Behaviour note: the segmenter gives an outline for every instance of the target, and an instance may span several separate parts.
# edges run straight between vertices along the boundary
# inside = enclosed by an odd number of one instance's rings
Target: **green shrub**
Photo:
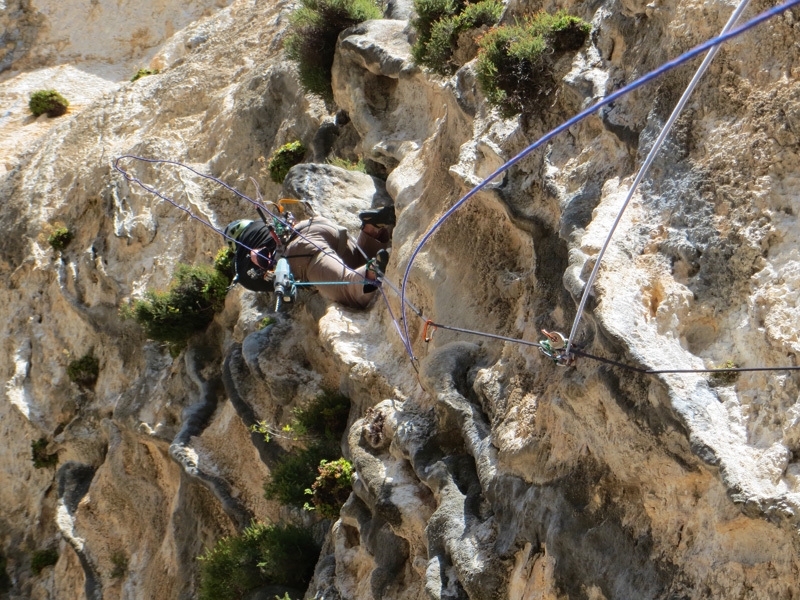
[[[66,114],[69,103],[64,97],[55,90],[39,90],[31,94],[29,102],[29,108],[33,115],[37,117],[46,113],[49,118],[57,117]]]
[[[169,290],[165,292],[146,290],[144,299],[135,301],[129,306],[122,308],[123,317],[131,317],[142,326],[149,339],[164,342],[178,346],[184,345],[192,335],[205,329],[213,319],[215,312],[222,309],[230,280],[213,268],[206,266],[191,266],[180,264],[178,268]]]
[[[41,438],[31,443],[33,466],[38,469],[52,467],[58,464],[58,456],[56,453],[52,454],[48,454],[47,451],[48,442],[46,438]]]
[[[60,251],[65,249],[74,237],[72,232],[67,227],[58,227],[48,236],[47,240],[50,246],[55,250]]]
[[[7,571],[7,559],[4,555],[0,555],[0,594],[4,594],[9,592],[12,587],[12,582],[10,577]]]
[[[302,6],[291,15],[290,31],[285,43],[285,49],[289,58],[298,63],[299,78],[302,86],[306,91],[328,100],[332,100],[331,72],[336,44],[340,32],[361,22],[382,17],[382,11],[373,0],[301,0]]]
[[[459,35],[473,29],[496,24],[500,17],[504,6],[500,0],[484,0],[475,4],[469,4],[454,13],[445,12],[435,20],[431,22],[426,22],[425,35],[420,34],[412,49],[412,55],[415,61],[441,74],[448,74],[453,72],[464,63],[453,59],[458,46]],[[454,5],[445,5],[445,9],[453,9]]]
[[[298,436],[304,436],[320,440],[327,440],[338,443],[346,428],[351,404],[350,399],[333,389],[326,389],[315,397],[307,406],[294,408],[293,417],[290,427]]]
[[[214,269],[220,273],[230,282],[235,275],[235,251],[226,246],[218,251],[214,259]]]
[[[57,550],[53,548],[54,549],[38,550],[33,552],[31,560],[31,570],[33,574],[38,576],[45,567],[51,566],[57,563],[59,555]]]
[[[278,501],[281,505],[289,505],[299,507],[303,507],[307,499],[305,491],[313,485],[318,474],[317,468],[322,460],[335,460],[340,453],[337,447],[329,443],[314,443],[307,448],[298,450],[283,456],[272,470],[269,479],[264,485],[265,498]]]
[[[308,504],[304,505],[307,510],[316,510],[323,517],[333,519],[338,517],[341,507],[347,500],[352,490],[352,464],[342,457],[335,461],[321,460],[318,469],[319,474],[311,488],[306,490],[306,494],[311,496],[313,507]]]
[[[79,359],[71,361],[67,367],[67,375],[71,381],[83,386],[92,386],[97,380],[99,373],[99,361],[91,353],[83,356]]]
[[[159,73],[159,69],[154,69],[140,68],[132,77],[130,81],[134,82],[141,78],[146,76],[155,75]]]
[[[302,161],[306,152],[305,146],[299,141],[294,141],[286,144],[275,150],[269,160],[268,167],[271,180],[276,183],[282,184],[286,176],[291,168]]]
[[[477,75],[479,83],[489,102],[499,107],[504,116],[509,117],[537,106],[556,87],[552,68],[554,57],[559,52],[576,50],[582,46],[591,29],[591,25],[560,10],[556,15],[540,13],[516,25],[502,26],[487,32],[479,41],[479,51],[477,65]]]
[[[305,590],[311,580],[320,551],[309,530],[292,525],[268,525],[254,522],[241,534],[220,539],[214,547],[198,558],[201,563],[199,599],[204,600],[239,600],[252,590],[265,585],[281,585]]]

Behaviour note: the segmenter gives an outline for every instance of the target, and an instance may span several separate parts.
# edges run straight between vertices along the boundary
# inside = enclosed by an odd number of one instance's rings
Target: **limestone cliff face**
[[[524,119],[503,120],[485,103],[470,63],[446,80],[411,64],[408,21],[388,19],[363,24],[341,34],[332,76],[336,105],[349,113],[346,126],[300,89],[280,47],[291,4],[235,1],[228,6],[159,4],[147,13],[149,42],[112,50],[97,41],[113,24],[86,36],[45,25],[50,8],[0,1],[2,25],[19,37],[12,50],[5,35],[0,97],[12,99],[1,117],[0,223],[1,427],[0,545],[14,598],[193,598],[198,584],[196,555],[252,519],[304,518],[263,499],[261,486],[281,449],[247,430],[258,419],[282,426],[293,409],[330,385],[354,401],[343,451],[358,469],[353,493],[330,529],[308,598],[789,598],[798,595],[800,403],[796,374],[744,373],[731,383],[701,375],[644,375],[582,358],[571,369],[556,366],[532,347],[439,329],[427,345],[421,338],[424,320],[407,311],[413,364],[392,320],[402,307],[391,289],[366,312],[349,311],[308,293],[270,328],[256,330],[271,302],[239,288],[229,293],[223,313],[176,358],[117,315],[121,302],[167,284],[178,263],[210,262],[222,240],[180,211],[125,181],[110,165],[123,153],[182,161],[253,196],[255,177],[265,198],[307,197],[317,210],[355,231],[357,210],[394,201],[398,214],[388,278],[398,283],[419,240],[434,220],[479,181],[544,133],[594,101],[720,31],[733,7],[719,2],[570,4],[567,9],[593,23],[592,37],[579,52],[557,63],[559,86],[548,104]],[[796,361],[799,274],[800,24],[795,10],[726,45],[698,88],[607,252],[578,338],[590,353],[647,369],[791,365]],[[692,74],[692,65],[680,68],[577,125],[513,168],[458,210],[426,245],[411,269],[407,297],[426,318],[449,325],[536,342],[542,328],[568,332],[588,273],[637,169]],[[131,172],[218,227],[253,212],[249,205],[229,192],[172,167],[126,162]],[[24,114],[27,93],[54,70],[85,97],[63,118],[32,120]],[[259,159],[293,138],[310,145],[312,161],[294,168],[282,188],[270,182]],[[386,168],[386,182],[321,164],[331,146],[341,155],[361,155]],[[69,381],[66,365],[89,351],[100,359],[100,378],[90,390]],[[57,546],[60,560],[36,577],[29,568],[32,551]],[[104,51],[113,66],[77,81],[75,65]],[[61,222],[77,235],[62,253],[51,250],[46,233]],[[33,468],[30,442],[45,438],[57,467]],[[132,64],[161,67],[162,74],[127,83]],[[511,2],[508,14],[554,6]],[[390,16],[406,19],[408,10],[393,6]],[[114,12],[100,0],[90,10]]]

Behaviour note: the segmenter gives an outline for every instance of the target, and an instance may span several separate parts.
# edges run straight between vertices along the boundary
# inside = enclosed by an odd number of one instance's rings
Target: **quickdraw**
[[[423,338],[426,343],[431,341],[435,332],[438,328],[431,319],[427,319],[425,323],[423,330]],[[429,335],[429,326],[432,330]]]
[[[575,357],[566,352],[566,339],[560,332],[549,332],[543,329],[542,332],[547,338],[539,341],[539,347],[540,351],[551,359],[556,365],[565,367],[572,366],[575,362]]]

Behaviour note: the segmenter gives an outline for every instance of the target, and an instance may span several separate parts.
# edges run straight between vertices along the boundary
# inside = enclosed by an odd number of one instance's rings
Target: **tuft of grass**
[[[34,467],[38,469],[52,467],[56,466],[58,463],[58,456],[56,453],[52,454],[48,454],[47,451],[48,442],[46,438],[41,438],[31,443],[32,459]]]
[[[417,63],[425,66],[440,74],[450,74],[465,64],[454,59],[461,34],[485,26],[494,26],[501,16],[504,5],[500,0],[484,0],[475,4],[459,5],[454,2],[430,2],[430,0],[417,0],[415,4],[429,6],[430,13],[424,19],[420,16],[414,22],[418,29],[418,37],[412,49],[412,56]]]
[[[71,381],[85,387],[89,387],[95,384],[99,374],[99,360],[89,353],[76,360],[71,361],[67,367],[67,375]]]
[[[169,291],[146,290],[144,299],[134,301],[128,306],[122,306],[121,313],[124,318],[132,318],[141,325],[149,339],[168,343],[176,347],[182,347],[192,335],[205,329],[213,319],[215,313],[222,309],[230,280],[217,270],[205,265],[195,267],[179,264]]]
[[[307,92],[317,95],[328,101],[332,101],[331,70],[337,41],[340,32],[363,21],[382,18],[382,11],[373,0],[301,0],[301,7],[292,14],[290,24],[290,31],[285,43],[286,55],[298,64],[300,84]]]
[[[343,505],[347,500],[352,490],[352,480],[353,468],[351,463],[342,457],[335,461],[322,460],[318,467],[318,476],[310,489],[305,490],[306,494],[311,496],[311,504],[307,503],[304,507],[308,510],[316,510],[323,518],[336,519]]]
[[[558,53],[577,50],[582,46],[591,29],[591,24],[561,11],[553,15],[542,12],[519,23],[495,28],[480,38],[477,71],[478,81],[489,102],[498,107],[505,118],[530,110],[539,105],[554,90],[553,56]]]
[[[132,77],[129,81],[134,82],[143,77],[159,74],[159,69],[140,68]]]
[[[33,574],[38,576],[44,568],[55,565],[58,561],[59,553],[55,548],[33,551],[31,559],[31,570]]]
[[[320,549],[315,543],[309,530],[289,524],[279,525],[270,525],[254,522],[240,534],[223,538],[198,558],[200,562],[200,583],[199,600],[239,600],[252,590],[267,585],[280,585],[305,590],[312,578]]]
[[[295,141],[286,144],[275,150],[269,159],[268,166],[270,177],[274,183],[282,184],[286,176],[291,168],[302,161],[306,152],[305,146],[299,141]]]
[[[48,236],[47,241],[52,248],[57,251],[62,251],[67,247],[74,237],[73,233],[66,227],[58,227]]]
[[[330,157],[327,162],[331,165],[351,171],[355,171],[367,174],[367,168],[363,158],[359,157],[359,161],[352,162],[340,157]]]
[[[50,90],[40,90],[32,93],[29,100],[29,108],[32,114],[37,117],[46,113],[49,118],[57,117],[66,114],[70,102],[58,92],[52,89]]]

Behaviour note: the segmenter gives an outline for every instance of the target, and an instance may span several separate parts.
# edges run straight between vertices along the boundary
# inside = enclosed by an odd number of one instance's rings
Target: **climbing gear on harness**
[[[393,205],[388,205],[380,208],[366,210],[359,213],[359,218],[362,222],[362,230],[364,225],[370,224],[378,228],[394,226],[396,223],[395,209]]]
[[[378,278],[382,278],[389,261],[389,252],[385,249],[381,249],[377,253],[375,258],[367,262],[367,272],[372,271]],[[370,293],[375,291],[378,286],[378,279],[376,279],[374,285],[373,283],[365,284],[363,289],[364,293]]]
[[[240,219],[232,222],[225,228],[224,233],[227,243],[231,250],[236,251],[236,242],[245,228],[251,224],[251,220]]]
[[[539,341],[539,345],[540,351],[554,361],[559,366],[571,366],[575,361],[575,357],[566,353],[566,339],[560,332],[549,332],[543,329],[542,332],[547,338]]]

